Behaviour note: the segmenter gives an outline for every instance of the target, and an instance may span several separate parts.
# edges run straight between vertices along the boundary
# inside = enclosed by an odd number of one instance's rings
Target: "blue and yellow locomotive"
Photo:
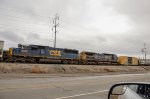
[[[5,59],[10,59],[7,61],[16,62],[23,62],[38,63],[38,62],[43,63],[59,63],[72,64],[70,63],[74,64],[78,64],[79,60],[78,62],[78,50],[69,49],[61,48],[55,48],[47,46],[35,45],[24,45],[18,44],[18,48],[10,48],[9,50],[9,54],[11,55],[6,55],[10,57]]]

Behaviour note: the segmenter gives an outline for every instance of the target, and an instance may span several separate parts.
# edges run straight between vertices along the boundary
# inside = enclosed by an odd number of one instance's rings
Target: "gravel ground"
[[[111,73],[124,72],[128,73],[127,72],[133,73],[142,72],[150,72],[150,66],[107,66],[91,65],[70,65],[54,64],[28,64],[12,63],[0,63],[0,72],[1,74],[8,73],[19,73],[17,74],[21,73],[26,74],[31,73],[54,74],[72,74],[77,73],[75,74],[80,73]]]

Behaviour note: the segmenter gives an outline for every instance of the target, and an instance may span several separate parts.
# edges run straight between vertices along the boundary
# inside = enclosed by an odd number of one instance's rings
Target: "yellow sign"
[[[55,56],[61,56],[61,51],[55,50],[50,50],[49,53],[50,51],[50,55]]]

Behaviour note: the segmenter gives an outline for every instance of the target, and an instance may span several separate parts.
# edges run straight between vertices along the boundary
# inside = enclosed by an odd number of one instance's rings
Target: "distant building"
[[[0,39],[0,60],[2,60],[3,53],[4,41],[1,41]]]

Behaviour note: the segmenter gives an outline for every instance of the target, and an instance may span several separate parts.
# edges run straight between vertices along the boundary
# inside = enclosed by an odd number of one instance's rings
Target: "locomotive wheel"
[[[17,58],[14,58],[13,62],[16,62],[14,63],[18,62]]]
[[[30,61],[31,63],[35,63],[35,59],[31,59]]]
[[[74,61],[71,61],[70,59],[69,64],[74,64]]]
[[[87,61],[86,64],[87,65],[91,64]]]
[[[76,66],[78,64],[80,63],[77,61],[75,61]]]
[[[25,63],[26,61],[25,60],[21,60],[21,63]]]
[[[88,62],[84,62],[80,64],[86,65],[87,63]]]
[[[64,59],[63,64],[68,64],[68,62],[69,61],[65,60]]]
[[[37,59],[36,58],[35,63],[39,63],[40,61],[41,60]]]
[[[71,64],[76,64],[77,66],[78,62],[79,61],[72,61]]]

